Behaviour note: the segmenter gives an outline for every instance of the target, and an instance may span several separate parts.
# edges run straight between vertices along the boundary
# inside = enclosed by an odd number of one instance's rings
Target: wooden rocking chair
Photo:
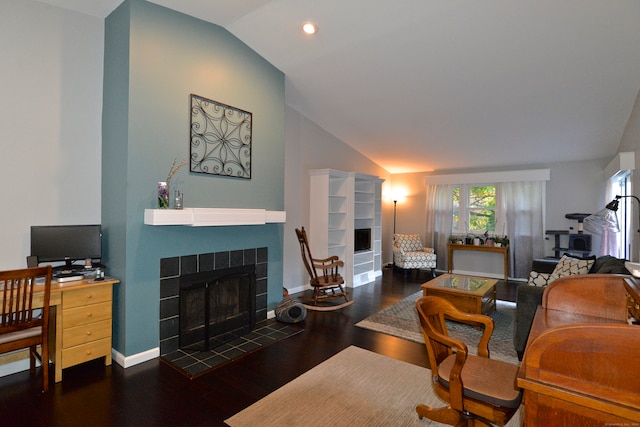
[[[354,301],[349,299],[343,287],[344,281],[343,277],[339,273],[339,267],[343,267],[344,263],[336,255],[325,259],[314,259],[311,254],[305,229],[303,228],[295,230],[300,245],[301,253],[304,265],[310,277],[310,284],[313,289],[313,296],[300,298],[307,309],[319,311],[330,311],[339,309],[351,305]],[[332,304],[327,301],[344,298],[345,302],[340,304]]]

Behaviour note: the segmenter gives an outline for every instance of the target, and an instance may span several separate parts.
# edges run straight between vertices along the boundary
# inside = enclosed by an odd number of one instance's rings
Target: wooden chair
[[[339,272],[339,268],[343,267],[344,263],[337,256],[333,256],[323,259],[312,258],[305,229],[303,228],[295,230],[300,246],[301,253],[304,265],[310,277],[310,284],[313,289],[313,294],[312,298],[301,298],[308,309],[321,311],[336,310],[351,305],[354,301],[349,299],[343,287],[345,281]],[[335,299],[344,299],[345,302],[341,304],[331,304],[326,302]]]
[[[43,381],[43,392],[48,392],[48,372],[49,363],[48,344],[49,310],[52,270],[50,266],[7,271],[0,271],[0,302],[1,306],[0,331],[0,354],[25,348],[29,348],[30,365],[30,372],[35,373],[35,357],[39,359],[42,365]],[[41,345],[41,355],[37,353],[37,345]],[[43,294],[34,295],[35,290],[39,292],[41,287]]]
[[[488,346],[494,327],[493,320],[488,316],[461,312],[449,302],[441,298],[430,296],[419,298],[416,302],[424,339],[426,344],[434,389],[439,397],[449,403],[448,407],[434,409],[422,404],[415,407],[420,419],[425,417],[438,422],[454,426],[505,425],[520,407],[522,393],[515,385],[519,367],[505,362],[490,359]],[[478,327],[484,327],[483,334],[478,345],[477,356],[469,354],[467,346],[461,341],[448,336],[445,319],[468,324]]]

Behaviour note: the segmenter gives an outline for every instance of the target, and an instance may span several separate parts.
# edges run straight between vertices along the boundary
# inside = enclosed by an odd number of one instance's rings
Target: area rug
[[[391,335],[419,343],[424,343],[417,312],[415,306],[415,301],[422,296],[422,290],[405,298],[399,302],[371,316],[356,324],[356,326]],[[490,313],[495,325],[493,334],[489,344],[490,357],[514,364],[519,364],[513,344],[513,326],[515,315],[515,303],[497,300],[497,311]],[[447,328],[450,335],[463,341],[467,344],[470,353],[475,354],[481,337],[481,331],[476,328],[456,322],[447,322]]]
[[[317,366],[225,421],[230,427],[267,426],[343,427],[365,426],[372,427],[401,426],[405,427],[420,426],[437,426],[441,424],[424,419],[420,421],[414,409],[419,403],[435,407],[447,406],[432,391],[431,374],[428,369],[380,355],[357,347],[351,346]],[[521,410],[506,425],[512,427],[520,425]]]

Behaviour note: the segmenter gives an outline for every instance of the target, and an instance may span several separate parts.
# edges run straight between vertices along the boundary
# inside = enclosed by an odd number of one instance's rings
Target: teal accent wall
[[[183,167],[171,182],[171,191],[178,189],[184,192],[185,207],[263,208],[269,210],[284,210],[284,75],[278,70],[223,28],[142,0],[127,0],[105,20],[105,71],[104,79],[102,221],[105,232],[107,273],[122,280],[114,289],[114,348],[127,357],[159,346],[159,260],[166,257],[267,246],[269,251],[268,306],[272,310],[281,299],[283,280],[283,225],[217,227],[149,226],[143,224],[144,209],[156,207],[156,182],[165,180],[174,159],[189,158],[190,94],[195,94],[253,113],[252,152],[252,178],[248,180],[190,173],[188,167]]]

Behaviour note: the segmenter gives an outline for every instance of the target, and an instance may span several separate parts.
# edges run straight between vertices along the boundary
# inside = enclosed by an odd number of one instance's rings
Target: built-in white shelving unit
[[[383,180],[378,177],[354,172],[346,172],[329,169],[310,170],[310,210],[309,237],[311,249],[314,256],[320,258],[336,255],[345,262],[344,275],[347,286],[356,287],[372,281],[382,274],[381,245],[381,187]],[[371,229],[371,248],[359,251],[354,250],[355,239],[354,234],[356,229]]]

